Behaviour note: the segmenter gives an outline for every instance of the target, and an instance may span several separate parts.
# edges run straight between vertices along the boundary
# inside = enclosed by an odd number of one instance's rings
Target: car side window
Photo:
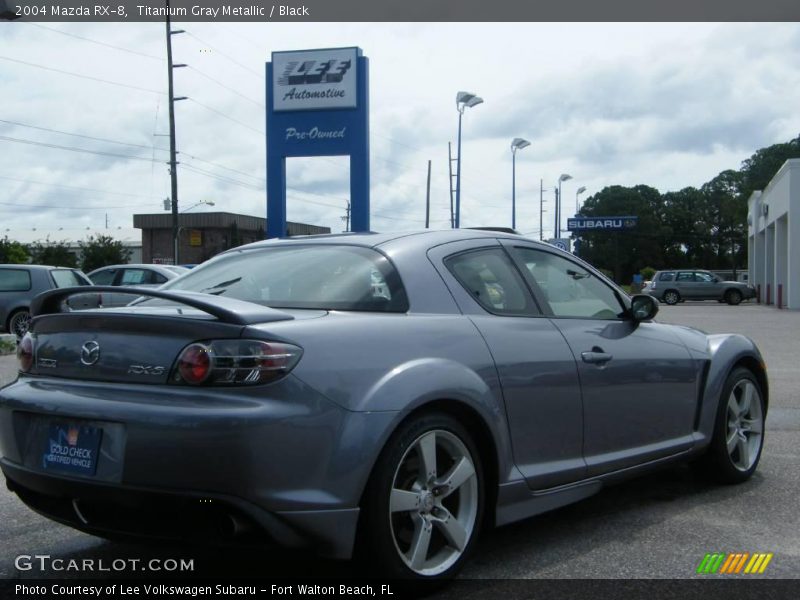
[[[150,283],[149,278],[149,271],[142,269],[124,269],[120,285],[137,285]]]
[[[694,281],[694,277],[693,273],[689,272],[679,272],[676,278],[676,281],[681,282],[692,282]]]
[[[483,308],[492,313],[503,315],[524,315],[539,314],[532,298],[515,266],[502,248],[493,248],[465,252],[446,258],[444,263],[461,285]]]
[[[676,275],[672,272],[665,272],[660,274],[658,280],[661,281],[672,281]]]
[[[516,247],[514,251],[521,262],[527,269],[533,283],[549,306],[554,317],[586,318],[612,320],[621,317],[625,309],[621,304],[614,290],[600,279],[577,264],[555,254],[530,248]]]
[[[8,292],[27,291],[31,289],[31,279],[30,274],[27,270],[21,269],[0,269],[0,292]]]
[[[116,274],[118,269],[108,269],[96,273],[91,275],[90,278],[94,285],[112,285]]]
[[[699,282],[708,283],[712,283],[714,280],[713,276],[707,273],[695,272],[695,281]]]
[[[150,273],[151,277],[150,278],[150,283],[157,284],[161,284],[166,282],[167,278],[163,275],[154,271]]]

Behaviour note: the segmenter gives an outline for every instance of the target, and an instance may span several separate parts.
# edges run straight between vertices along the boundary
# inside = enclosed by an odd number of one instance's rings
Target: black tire
[[[744,482],[752,476],[759,464],[764,438],[764,421],[765,409],[762,391],[757,379],[749,369],[739,367],[733,370],[728,377],[722,391],[716,416],[713,437],[707,452],[699,464],[706,473],[721,483],[732,484]],[[748,389],[753,391],[746,413],[738,416],[738,425],[734,427],[733,422],[737,420],[730,406],[732,394],[740,403]],[[729,449],[729,440],[736,442],[733,450]]]
[[[666,290],[662,296],[665,303],[669,305],[675,305],[681,301],[681,297],[679,293],[675,290]]]
[[[28,309],[16,309],[9,317],[7,324],[7,329],[9,333],[16,334],[18,338],[22,338],[27,331],[30,323],[31,317],[30,313]]]
[[[401,425],[385,446],[374,468],[362,502],[362,513],[359,528],[359,555],[379,574],[390,578],[443,582],[455,576],[471,552],[479,535],[484,512],[485,482],[480,457],[471,435],[457,420],[447,414],[437,412],[421,414]],[[434,470],[436,478],[430,479],[430,469],[424,467],[423,446],[430,448],[431,442],[435,448]],[[443,483],[452,475],[451,482],[463,481],[451,489]],[[467,466],[460,458],[472,461]]]
[[[742,295],[740,291],[733,289],[726,291],[725,297],[725,301],[730,305],[737,305],[741,303],[742,299]]]

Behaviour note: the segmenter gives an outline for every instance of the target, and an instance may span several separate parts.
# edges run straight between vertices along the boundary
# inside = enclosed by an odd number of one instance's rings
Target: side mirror
[[[647,321],[653,319],[659,311],[659,302],[653,297],[646,294],[636,294],[631,299],[630,317],[636,322]]]

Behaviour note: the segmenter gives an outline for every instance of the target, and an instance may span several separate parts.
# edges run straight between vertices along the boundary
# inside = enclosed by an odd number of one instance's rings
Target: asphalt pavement
[[[463,573],[461,578],[485,580],[480,597],[490,597],[502,591],[503,579],[654,579],[725,578],[719,575],[696,575],[696,569],[707,552],[772,552],[774,557],[761,578],[797,578],[800,573],[800,391],[800,313],[746,303],[736,307],[710,302],[662,306],[658,321],[689,325],[710,333],[737,332],[749,336],[759,345],[768,366],[771,389],[771,401],[766,428],[764,451],[758,471],[749,482],[736,486],[718,486],[702,479],[686,466],[678,466],[609,488],[582,502],[487,533]],[[308,554],[278,550],[181,547],[131,545],[100,540],[42,518],[25,507],[14,495],[2,489],[0,493],[0,578],[66,577],[83,579],[92,575],[85,572],[22,570],[15,567],[16,556],[42,554],[65,559],[113,560],[187,557],[194,560],[194,571],[182,575],[205,577],[247,575],[274,577],[360,576],[357,564],[323,560]],[[0,382],[6,383],[15,374],[14,357],[2,356],[0,360]]]

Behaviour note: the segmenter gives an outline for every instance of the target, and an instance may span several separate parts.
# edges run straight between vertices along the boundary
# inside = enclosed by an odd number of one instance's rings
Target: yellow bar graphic
[[[760,554],[756,553],[752,555],[752,557],[744,571],[744,573],[750,573],[754,565],[759,558]]]
[[[767,554],[766,554],[764,562],[762,563],[758,573],[763,573],[771,560],[773,556],[773,553],[769,553]]]
[[[755,562],[752,566],[750,570],[751,573],[757,573],[766,555],[762,553],[761,553],[754,555],[757,556],[757,560]]]
[[[741,571],[748,557],[750,556],[749,553],[744,553],[736,566],[734,571],[737,575]]]

